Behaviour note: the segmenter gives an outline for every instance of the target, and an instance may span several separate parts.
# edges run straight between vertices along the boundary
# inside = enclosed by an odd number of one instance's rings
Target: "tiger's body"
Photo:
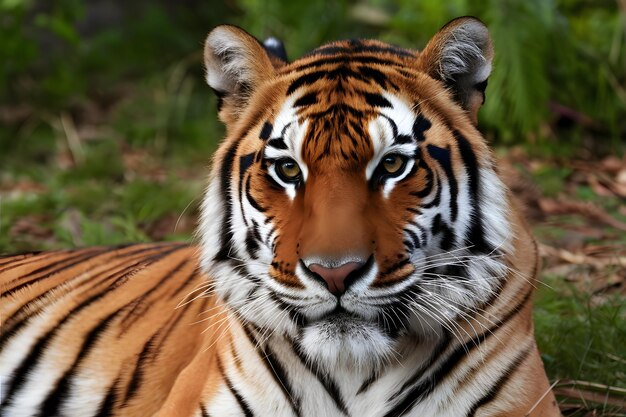
[[[271,54],[252,37],[236,27],[220,26],[209,34],[205,50],[208,83],[220,97],[220,117],[227,125],[227,137],[218,152],[201,211],[198,247],[169,243],[86,249],[0,258],[2,286],[2,334],[0,338],[1,415],[12,416],[433,416],[559,416],[534,340],[531,309],[538,262],[535,244],[510,195],[497,176],[490,151],[475,126],[491,64],[491,44],[483,24],[472,18],[461,18],[445,26],[421,53],[369,40],[331,43],[290,64]]]

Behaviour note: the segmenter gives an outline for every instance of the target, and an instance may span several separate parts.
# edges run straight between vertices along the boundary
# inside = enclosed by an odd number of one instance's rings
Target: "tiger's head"
[[[446,332],[454,332],[456,323],[485,306],[497,293],[508,270],[506,259],[513,252],[507,192],[494,171],[491,153],[476,127],[477,111],[482,104],[493,53],[488,31],[479,20],[467,17],[454,20],[443,27],[420,53],[376,41],[352,40],[327,44],[288,64],[246,32],[234,26],[219,26],[208,34],[204,54],[208,83],[218,96],[219,115],[227,129],[227,136],[217,153],[203,204],[199,232],[202,243],[202,267],[213,278],[215,291],[238,318],[267,334],[274,333],[289,337],[308,359],[328,368],[348,363],[372,366],[384,363],[409,342],[435,340]]]

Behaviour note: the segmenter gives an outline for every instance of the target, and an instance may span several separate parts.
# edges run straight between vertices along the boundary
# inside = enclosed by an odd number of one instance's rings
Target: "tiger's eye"
[[[382,166],[387,173],[392,174],[397,174],[403,167],[405,162],[404,158],[399,155],[387,155],[383,160]]]
[[[301,171],[299,166],[294,160],[290,159],[286,159],[278,162],[277,165],[277,172],[281,179],[287,182],[295,182],[299,181],[301,175]]]

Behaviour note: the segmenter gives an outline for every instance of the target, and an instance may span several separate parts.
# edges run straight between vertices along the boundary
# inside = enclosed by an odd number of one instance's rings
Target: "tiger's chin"
[[[333,315],[306,325],[302,330],[299,344],[301,349],[309,361],[327,371],[335,370],[339,368],[356,371],[372,371],[389,362],[395,354],[394,341],[375,323],[344,313]]]

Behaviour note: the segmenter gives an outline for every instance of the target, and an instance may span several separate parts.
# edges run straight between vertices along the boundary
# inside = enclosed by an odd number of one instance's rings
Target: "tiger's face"
[[[430,341],[459,330],[458,322],[478,311],[496,295],[508,268],[504,258],[512,251],[505,190],[494,171],[489,150],[475,127],[476,113],[482,102],[492,54],[487,29],[475,19],[457,19],[442,29],[421,53],[373,41],[346,41],[327,45],[290,64],[282,62],[243,30],[222,25],[209,34],[205,51],[208,82],[221,99],[220,116],[228,127],[228,136],[218,153],[203,205],[200,231],[203,244],[202,265],[214,280],[215,291],[241,321],[255,327],[262,335],[278,334],[293,340],[295,348],[320,366],[333,367],[348,363],[369,367],[383,364],[407,346]]]

